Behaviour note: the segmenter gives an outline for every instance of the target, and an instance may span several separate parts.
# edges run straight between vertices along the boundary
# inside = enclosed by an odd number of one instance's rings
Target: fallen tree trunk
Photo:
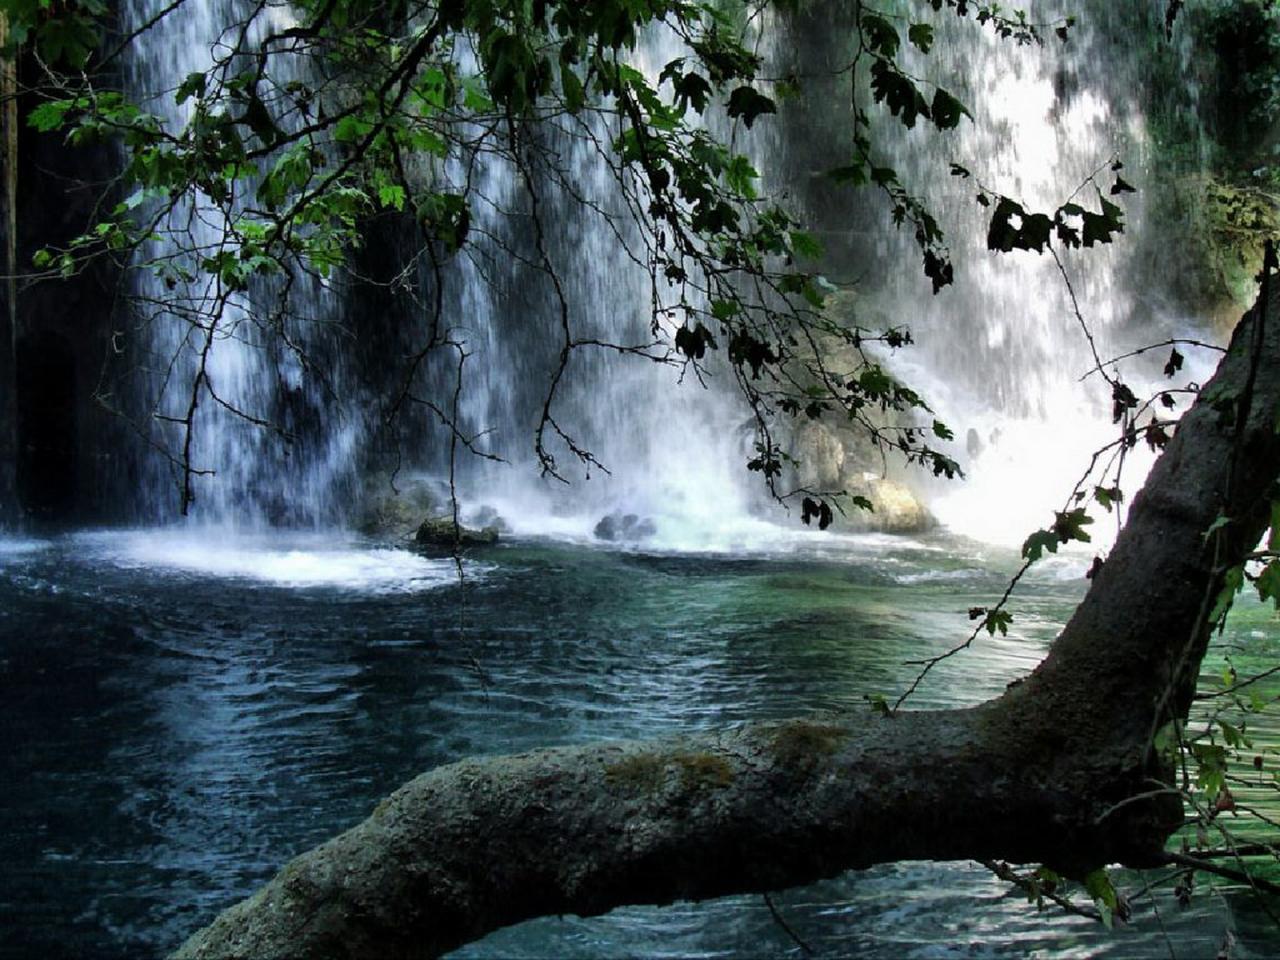
[[[1176,792],[1151,789],[1172,778],[1150,747],[1153,733],[1167,718],[1185,715],[1208,636],[1204,617],[1227,565],[1251,551],[1267,525],[1270,494],[1280,469],[1276,414],[1280,407],[1280,319],[1265,324],[1257,307],[1241,323],[1215,378],[1204,388],[1133,504],[1125,528],[1088,594],[1038,669],[994,700],[971,709],[795,720],[647,743],[608,743],[457,763],[424,774],[396,791],[357,827],[294,860],[259,893],[229,909],[180,947],[179,957],[416,957],[436,955],[500,927],[547,913],[597,914],[618,906],[778,889],[877,863],[909,859],[996,859],[1047,863],[1074,877],[1108,863],[1154,865],[1183,814]],[[1206,538],[1219,515],[1232,521]]]

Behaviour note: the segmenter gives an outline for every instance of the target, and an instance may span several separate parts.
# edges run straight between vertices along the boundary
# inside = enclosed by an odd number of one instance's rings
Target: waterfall
[[[543,271],[511,263],[512,248],[535,264],[540,256],[529,234],[536,196],[549,268],[555,272],[567,307],[565,321],[573,339],[639,347],[655,340],[650,328],[655,304],[643,242],[598,151],[616,136],[600,118],[586,115],[544,125],[536,134],[544,139],[542,157],[559,157],[558,171],[539,165],[521,170],[508,160],[484,158],[473,175],[475,233],[480,237],[459,259],[451,276],[448,316],[457,317],[458,331],[475,355],[464,371],[462,422],[470,435],[484,434],[478,445],[504,462],[464,458],[459,464],[460,488],[472,504],[496,505],[500,513],[526,529],[586,535],[603,516],[632,514],[653,524],[661,540],[707,539],[747,518],[751,492],[743,466],[751,443],[744,412],[735,405],[728,373],[712,363],[705,386],[681,368],[598,346],[575,349],[550,411],[567,434],[599,464],[581,461],[550,431],[545,442],[561,479],[544,472],[534,456],[534,437],[562,344],[557,291]],[[682,52],[672,35],[654,30],[631,60],[655,81],[663,65]],[[438,431],[433,445],[442,449],[444,438]]]
[[[876,123],[880,161],[897,169],[907,187],[923,195],[945,228],[955,270],[955,283],[934,296],[908,230],[885,229],[887,210],[842,205],[825,185],[811,189],[807,209],[838,254],[833,269],[855,279],[856,319],[869,325],[901,323],[909,327],[917,343],[886,359],[897,375],[920,390],[957,437],[955,455],[967,473],[965,480],[943,484],[913,477],[944,526],[979,539],[1018,543],[1033,530],[1047,526],[1089,464],[1091,452],[1116,439],[1110,385],[1093,370],[1097,365],[1072,303],[1073,294],[1103,361],[1170,337],[1199,333],[1199,322],[1169,294],[1168,278],[1184,267],[1180,253],[1156,239],[1173,225],[1156,222],[1151,199],[1166,187],[1155,180],[1150,135],[1135,94],[1149,85],[1150,65],[1124,43],[1137,23],[1156,36],[1162,4],[1088,4],[1064,45],[1046,29],[1046,43],[1020,45],[952,15],[937,17],[934,50],[907,63],[914,74],[955,92],[974,114],[954,131],[936,132],[925,121],[909,132],[882,116]],[[1059,251],[1066,280],[1050,254],[991,252],[986,241],[991,209],[976,201],[982,188],[1010,196],[1032,211],[1049,213],[1071,198],[1097,211],[1091,175],[1107,200],[1123,204],[1126,231],[1110,245]],[[1168,349],[1106,367],[1143,397],[1158,388]],[[1124,488],[1138,488],[1152,458],[1142,445],[1127,456]],[[1215,358],[1191,355],[1179,383],[1204,381]],[[1109,194],[1118,173],[1109,167],[1114,156],[1124,164],[1119,174],[1139,192],[1118,198]],[[790,169],[834,165],[807,148]],[[804,42],[814,43],[813,23],[796,26]],[[947,175],[954,162],[972,175]]]
[[[343,356],[351,347],[332,284],[299,273],[290,277],[287,303],[280,301],[281,283],[267,281],[225,295],[225,308],[215,310],[220,287],[197,267],[196,258],[237,249],[226,236],[228,220],[203,193],[172,212],[144,255],[162,264],[179,249],[193,250],[169,265],[188,270],[188,277],[160,271],[135,272],[133,305],[126,327],[129,343],[126,393],[151,444],[163,452],[145,461],[138,510],[149,521],[172,519],[180,505],[184,483],[185,418],[193,417],[189,463],[193,470],[191,514],[195,520],[251,528],[267,525],[322,526],[342,519],[342,505],[352,485],[362,429],[361,398]],[[257,5],[241,0],[199,0],[157,20],[131,50],[127,80],[130,93],[177,132],[190,120],[191,103],[175,104],[175,91],[188,76],[209,72],[217,51],[234,41],[223,33]],[[133,0],[124,11],[126,30],[151,22],[169,5],[165,0]],[[250,44],[263,30],[289,26],[286,8],[272,6],[254,18]],[[291,78],[278,74],[301,68],[280,56],[273,65],[281,86]],[[196,382],[203,367],[206,390]]]
[[[420,299],[407,298],[360,342],[359,288],[298,274],[291,279],[287,313],[278,308],[279,286],[265,282],[230,296],[212,337],[205,368],[211,390],[195,408],[193,467],[217,472],[194,477],[196,517],[247,526],[349,524],[362,473],[395,470],[444,476],[454,435],[468,439],[483,457],[462,453],[452,476],[468,517],[501,513],[517,528],[584,534],[611,512],[648,518],[667,542],[725,543],[763,518],[791,523],[755,489],[759,479],[743,469],[752,438],[726,372],[712,364],[705,386],[674,367],[593,345],[572,353],[549,412],[594,462],[580,462],[552,431],[545,436],[563,482],[541,471],[532,442],[561,347],[560,299],[540,265],[549,265],[558,278],[572,338],[638,346],[650,342],[653,296],[643,254],[633,263],[624,244],[640,245],[598,151],[612,136],[600,119],[564,118],[535,131],[556,161],[522,165],[498,154],[455,157],[432,170],[433,188],[471,191],[470,241],[436,273],[419,262]],[[1126,233],[1114,247],[1064,253],[1063,265],[1103,359],[1192,328],[1193,322],[1157,294],[1140,238],[1156,228],[1146,218],[1148,140],[1140,110],[1125,104],[1124,90],[1138,81],[1131,58],[1121,58],[1102,12],[1084,18],[1067,47],[1019,46],[951,16],[938,15],[936,49],[912,67],[956,91],[975,115],[950,134],[882,127],[884,157],[934,205],[948,230],[957,283],[935,298],[918,270],[919,256],[868,190],[853,200],[836,196],[821,171],[837,165],[843,95],[815,84],[810,102],[784,105],[773,133],[752,140],[757,166],[819,225],[832,277],[856,280],[852,300],[858,322],[907,324],[919,345],[885,357],[893,372],[921,391],[954,430],[968,480],[944,487],[918,481],[947,527],[985,539],[1018,539],[1047,521],[1095,448],[1113,437],[1109,394],[1094,365],[1055,262],[1034,252],[995,256],[985,249],[987,211],[974,202],[974,180],[943,176],[955,160],[985,186],[1051,211],[1095,170],[1105,191],[1113,153],[1141,193],[1126,202]],[[155,275],[140,281],[132,361],[140,418],[161,426],[156,442],[178,451],[211,318],[201,313],[210,291],[205,282]],[[163,18],[137,47],[128,76],[133,94],[179,129],[186,118],[172,93],[188,74],[208,70],[222,30],[251,7],[242,0],[199,0]],[[802,17],[765,25],[761,48],[776,76],[839,55],[845,34]],[[441,349],[418,370],[399,423],[381,427],[388,401],[423,335],[433,293],[440,293],[440,322],[459,351]],[[159,455],[149,461],[141,510],[150,519],[171,515],[182,470]],[[170,218],[166,228],[210,249],[222,243],[223,220],[206,198]],[[633,58],[652,77],[679,51],[670,37],[655,31]],[[130,24],[145,23],[167,5],[161,0],[136,0],[127,7]],[[1137,388],[1157,371],[1162,360],[1122,368]],[[540,246],[531,231],[535,202],[544,231]],[[1130,478],[1144,470],[1136,451]]]

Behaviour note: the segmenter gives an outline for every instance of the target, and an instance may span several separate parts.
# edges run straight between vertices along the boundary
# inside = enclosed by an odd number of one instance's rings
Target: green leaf
[[[1253,745],[1251,740],[1247,737],[1242,729],[1219,717],[1218,723],[1222,731],[1223,739],[1227,746],[1233,749],[1251,749]]]
[[[757,195],[755,184],[760,175],[746,156],[735,154],[725,166],[724,171],[725,183],[736,193],[749,199],[754,199]]]
[[[1055,514],[1054,531],[1063,544],[1071,541],[1090,542],[1091,537],[1082,527],[1092,524],[1093,520],[1082,507],[1072,510]]]
[[[998,631],[1002,636],[1007,635],[1009,625],[1013,619],[1012,615],[1005,611],[1001,610],[993,610],[987,613],[983,624],[989,635],[994,636]]]
[[[1106,870],[1100,868],[1087,875],[1084,880],[1086,890],[1093,900],[1098,909],[1104,924],[1108,929],[1112,929],[1119,904],[1118,896],[1111,880]]]
[[[1097,243],[1111,243],[1114,234],[1123,232],[1123,213],[1120,207],[1101,199],[1102,214],[1083,211],[1083,235],[1082,242],[1085,247],[1090,247]]]
[[[562,89],[566,107],[573,115],[581,111],[586,101],[585,91],[582,82],[573,68],[567,64],[562,64],[560,73]]]
[[[695,360],[703,358],[708,348],[713,350],[717,348],[716,342],[710,331],[699,322],[694,328],[683,326],[676,331],[675,340],[675,345],[678,351]]]
[[[861,18],[860,24],[863,38],[870,48],[884,57],[891,58],[895,57],[900,47],[900,38],[895,28],[884,18],[875,14],[864,14]]]
[[[792,250],[799,256],[814,259],[820,258],[823,254],[823,249],[821,243],[809,233],[801,231],[790,231],[789,237]]]
[[[1094,489],[1094,498],[1107,512],[1111,512],[1114,505],[1123,501],[1123,493],[1119,486],[1106,487],[1096,486]]]
[[[1255,587],[1261,601],[1272,600],[1277,610],[1280,610],[1280,561],[1272,560],[1264,568],[1255,581]]]
[[[465,198],[461,195],[449,193],[439,193],[426,195],[418,201],[418,218],[424,229],[450,252],[456,252],[463,247],[469,234],[470,224],[470,213]]]
[[[872,66],[870,71],[873,96],[876,103],[884,102],[888,107],[892,115],[898,117],[901,123],[908,128],[913,128],[919,116],[929,117],[929,107],[923,96],[909,78],[887,60],[877,60]]]
[[[181,105],[193,96],[200,97],[206,92],[207,76],[204,72],[194,72],[189,74],[179,86],[175,94],[175,103]]]
[[[1209,618],[1209,624],[1213,626],[1221,623],[1233,604],[1235,594],[1242,588],[1244,581],[1243,565],[1235,565],[1227,570],[1223,578],[1223,585],[1219,592]]]
[[[462,79],[463,105],[465,109],[473,113],[492,113],[495,109],[494,101],[489,95],[484,79],[480,76],[472,75]]]
[[[96,23],[91,17],[72,12],[51,15],[39,25],[37,36],[37,44],[46,64],[55,65],[64,62],[77,70],[84,67],[93,51],[98,46],[100,38]],[[45,0],[41,0],[41,6],[47,10],[49,5]]]
[[[944,248],[940,253],[932,249],[926,249],[923,254],[923,266],[925,275],[931,280],[933,293],[936,295],[941,289],[954,281],[954,269]]]
[[[706,78],[694,71],[673,76],[673,84],[676,95],[675,101],[678,109],[682,112],[691,107],[699,114],[704,112],[713,91],[711,85]]]
[[[802,522],[808,526],[815,517],[819,522],[819,530],[826,530],[833,521],[833,513],[828,503],[824,500],[805,497],[802,502]]]
[[[932,120],[940,130],[952,129],[958,125],[962,116],[969,116],[972,120],[972,115],[962,103],[942,88],[938,88],[935,92],[931,108]]]
[[[934,31],[931,25],[924,23],[917,23],[910,26],[908,32],[909,41],[923,53],[928,54],[934,41]]]
[[[406,199],[406,192],[403,186],[396,184],[386,184],[378,187],[378,196],[379,204],[384,208],[390,208],[399,211],[403,211]]]
[[[50,132],[61,128],[66,121],[68,114],[75,104],[73,100],[55,100],[41,103],[28,114],[27,121],[28,125],[42,133]]]
[[[1038,530],[1029,536],[1022,546],[1021,555],[1024,559],[1034,562],[1039,560],[1046,549],[1051,553],[1055,554],[1061,541],[1056,533],[1051,530]]]
[[[1168,722],[1161,727],[1153,739],[1153,750],[1167,763],[1174,763],[1178,756],[1181,744],[1182,734],[1182,721],[1174,720]]]
[[[1028,213],[1020,204],[1008,197],[1001,197],[994,210],[989,224],[987,240],[988,249],[1001,252],[1009,252],[1014,249],[1031,250],[1042,253],[1049,244],[1054,223],[1047,215]]]
[[[868,167],[858,159],[854,163],[828,170],[826,174],[838,183],[861,187],[869,182]]]
[[[731,93],[727,108],[728,115],[732,118],[741,118],[747,129],[751,128],[756,118],[763,114],[776,114],[777,108],[773,100],[747,85],[743,85],[738,87]]]
[[[712,301],[710,305],[713,317],[722,322],[730,319],[740,313],[741,309],[741,305],[735,301],[720,299]]]

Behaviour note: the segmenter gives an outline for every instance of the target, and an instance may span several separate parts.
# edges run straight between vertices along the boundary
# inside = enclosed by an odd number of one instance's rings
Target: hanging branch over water
[[[888,412],[928,414],[924,398],[891,379],[864,349],[875,342],[903,347],[911,337],[898,329],[879,332],[841,326],[822,311],[831,287],[795,260],[817,260],[821,248],[783,205],[759,196],[750,160],[712,135],[700,117],[721,110],[736,128],[749,128],[778,109],[742,26],[711,7],[688,3],[547,5],[404,2],[391,6],[312,0],[291,5],[292,24],[279,24],[280,9],[264,0],[222,30],[209,67],[182,78],[173,94],[180,111],[130,103],[115,92],[99,93],[79,67],[93,64],[97,2],[20,24],[24,38],[52,54],[49,83],[30,121],[43,133],[61,132],[77,143],[113,136],[126,143],[128,162],[122,179],[139,189],[66,248],[42,251],[35,266],[51,275],[70,275],[103,254],[155,279],[195,307],[185,322],[218,325],[230,301],[252,317],[263,285],[304,279],[322,289],[345,269],[345,255],[372,214],[413,216],[426,235],[424,256],[467,254],[481,196],[469,173],[480,157],[556,182],[583,210],[600,218],[650,278],[653,344],[614,343],[597,336],[569,340],[568,350],[601,346],[658,362],[678,361],[703,381],[720,350],[756,425],[756,451],[749,463],[778,499],[805,496],[804,518],[829,522],[828,492],[778,489],[777,480],[791,460],[775,435],[789,422],[841,415],[862,428],[874,444],[945,476],[959,474],[955,461],[926,442],[928,427],[884,425]],[[619,189],[625,213],[581,192],[557,169],[557,136],[592,143]],[[904,89],[914,83],[899,65],[895,27],[867,7],[865,49],[878,71]],[[661,26],[682,40],[684,53],[663,66],[655,82],[626,63],[642,32]],[[981,6],[947,3],[946,9],[1018,42],[1039,42],[1041,26]],[[205,468],[192,463],[194,415],[171,458],[180,465],[183,508]],[[927,112],[942,131],[958,125],[964,107],[940,88]],[[942,237],[920,200],[901,195],[898,204],[935,247]],[[184,13],[181,2],[168,5],[126,33],[126,45]],[[182,222],[204,221],[229,241],[215,250],[190,241]],[[834,372],[822,360],[828,339],[849,346],[856,368]],[[440,341],[430,336],[406,365],[411,383]],[[554,434],[579,460],[595,458],[556,421]],[[545,443],[548,407],[534,443],[543,465],[555,462]],[[205,300],[200,290],[212,279],[229,297]],[[151,444],[164,447],[168,436],[139,421]],[[759,30],[762,3],[748,11],[747,30]],[[244,409],[246,423],[265,426],[271,417]],[[892,171],[880,165],[871,180],[887,188]],[[923,50],[926,24],[915,24],[910,37]],[[152,420],[186,420],[166,413],[162,395]],[[884,105],[910,126],[895,94]],[[551,395],[567,364],[563,355],[552,372]],[[304,370],[321,370],[294,341]],[[236,418],[239,405],[224,396],[223,413]],[[546,255],[535,266],[554,285]],[[931,435],[946,440],[950,433],[936,421]],[[455,183],[453,163],[462,163],[466,179]],[[196,357],[194,382],[208,366]],[[102,59],[118,60],[120,45]],[[887,100],[876,80],[875,100]]]
[[[1171,863],[1164,841],[1184,823],[1174,763],[1152,745],[1151,731],[1167,709],[1185,719],[1209,633],[1200,597],[1223,587],[1222,563],[1246,556],[1270,522],[1270,492],[1280,472],[1280,443],[1272,415],[1280,401],[1280,330],[1269,324],[1255,350],[1256,312],[1243,321],[1222,364],[1152,470],[1109,560],[1039,668],[995,699],[974,708],[765,723],[647,743],[605,743],[457,763],[423,774],[383,802],[364,823],[295,860],[255,896],[231,908],[180,948],[177,957],[257,956],[378,957],[437,955],[501,926],[548,913],[596,914],[625,903],[659,903],[781,888],[880,862],[920,858],[1047,864],[1054,876],[1083,882],[1102,916],[1121,915],[1122,902],[1101,868],[1115,862],[1141,867]],[[1247,417],[1224,421],[1212,398],[1242,397],[1256,364],[1255,394]],[[1233,471],[1231,451],[1241,443],[1251,456]],[[1234,519],[1230,526],[1213,525],[1221,510]]]

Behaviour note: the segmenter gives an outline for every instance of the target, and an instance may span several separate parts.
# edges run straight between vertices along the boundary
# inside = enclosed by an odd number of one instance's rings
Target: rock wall
[[[40,134],[22,121],[38,100],[29,87],[40,74],[35,59],[25,52],[6,68],[5,79],[19,94],[4,105],[4,165],[3,222],[7,281],[3,285],[4,309],[0,311],[0,331],[5,347],[0,365],[0,438],[0,518],[61,523],[103,518],[128,480],[131,447],[123,425],[94,400],[103,391],[100,375],[114,326],[119,270],[101,259],[71,279],[38,277],[31,266],[34,253],[45,246],[59,246],[84,231],[120,162],[111,146],[67,147],[61,134]]]

